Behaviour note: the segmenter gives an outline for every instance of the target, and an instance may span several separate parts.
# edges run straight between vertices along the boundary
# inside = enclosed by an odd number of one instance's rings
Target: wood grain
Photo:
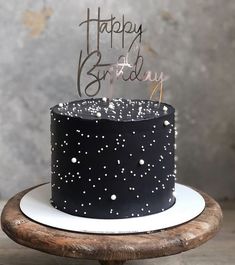
[[[40,251],[55,255],[66,257],[71,257],[83,259],[92,259],[99,260],[101,264],[108,265],[116,265],[123,264],[125,260],[141,259],[152,258],[176,254],[196,247],[207,241],[215,235],[221,226],[222,218],[222,212],[220,207],[217,202],[205,193],[200,192],[206,202],[206,208],[198,217],[191,221],[175,227],[155,232],[137,234],[121,235],[99,235],[71,232],[60,230],[42,225],[35,222],[23,215],[19,207],[20,201],[24,194],[33,188],[31,188],[19,193],[9,200],[2,211],[1,220],[2,229],[11,239],[20,244]]]
[[[125,263],[125,261],[102,261],[101,259],[100,264],[103,265],[121,265]]]

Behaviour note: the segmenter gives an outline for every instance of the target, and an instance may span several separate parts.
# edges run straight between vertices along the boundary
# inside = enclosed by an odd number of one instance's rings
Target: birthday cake
[[[67,103],[61,103],[51,108],[51,148],[52,152],[51,161],[51,204],[59,210],[72,215],[92,218],[111,219],[138,217],[158,213],[169,209],[175,202],[174,190],[175,186],[175,164],[174,159],[175,139],[174,108],[170,105],[149,100],[131,99],[123,99],[91,98]]]

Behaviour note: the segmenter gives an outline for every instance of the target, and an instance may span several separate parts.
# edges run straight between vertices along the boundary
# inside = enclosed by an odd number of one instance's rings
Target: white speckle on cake
[[[113,102],[110,102],[108,107],[111,109],[115,109],[115,106]]]
[[[97,112],[96,115],[99,119],[101,117],[101,113],[99,112]]]
[[[165,112],[169,111],[168,110],[168,109],[165,105],[163,108],[164,113]]]
[[[170,125],[170,122],[167,120],[164,121],[164,126],[166,126]]]
[[[140,159],[139,162],[140,165],[144,165],[145,161],[142,159]]]
[[[73,157],[71,160],[72,163],[76,163],[77,162],[77,158]]]
[[[111,195],[111,200],[113,200],[113,201],[117,199],[117,196],[114,194]]]

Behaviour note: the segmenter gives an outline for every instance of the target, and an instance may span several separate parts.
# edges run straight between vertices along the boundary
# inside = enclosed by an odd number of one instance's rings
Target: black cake
[[[52,176],[52,195],[51,202],[54,207],[61,211],[78,216],[108,219],[138,217],[161,212],[171,207],[175,202],[174,192],[175,182],[175,172],[174,153],[175,141],[174,108],[170,105],[149,100],[142,100],[94,98],[65,103],[61,103],[51,108],[51,140],[52,156],[51,160]]]

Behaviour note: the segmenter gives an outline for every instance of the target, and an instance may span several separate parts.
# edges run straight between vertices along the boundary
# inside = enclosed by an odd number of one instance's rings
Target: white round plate
[[[163,212],[142,217],[137,217],[121,219],[98,219],[74,216],[55,209],[50,203],[51,187],[50,183],[42,185],[30,191],[21,199],[20,208],[25,215],[35,221],[48,226],[65,230],[88,233],[111,234],[118,234],[137,233],[150,231],[154,231],[171,227],[184,223],[198,216],[203,210],[205,206],[205,202],[202,196],[194,190],[186,186],[177,183],[175,189],[176,203],[169,209]]]

